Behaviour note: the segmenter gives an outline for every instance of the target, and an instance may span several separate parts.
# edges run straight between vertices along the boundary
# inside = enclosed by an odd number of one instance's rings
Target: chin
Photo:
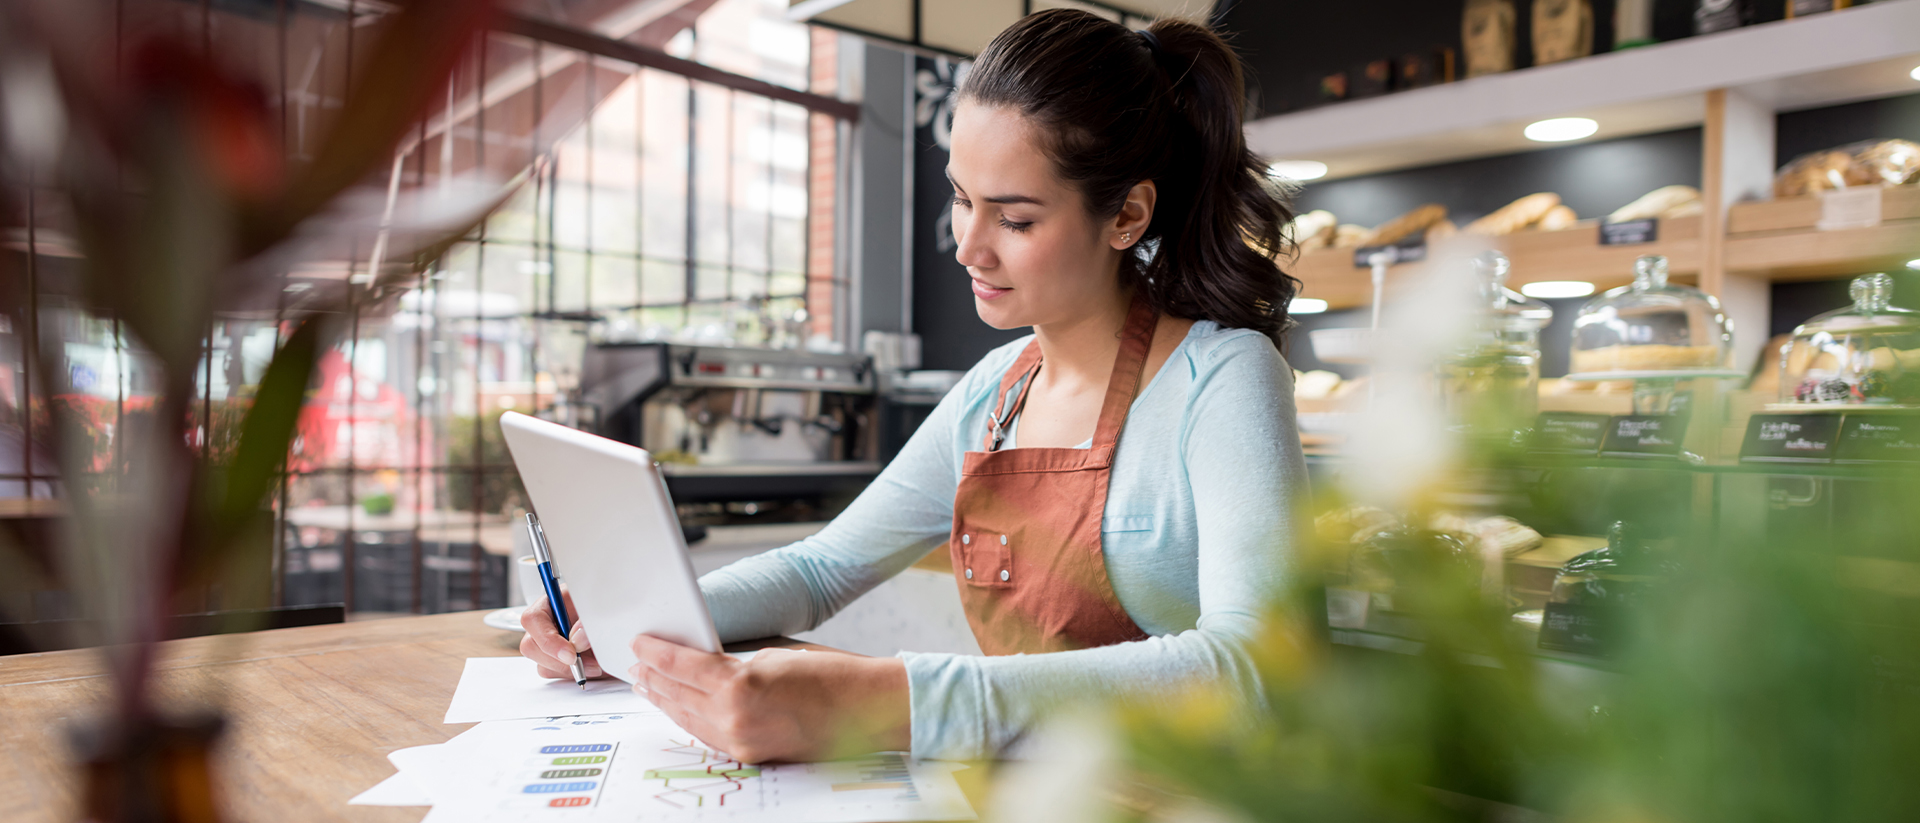
[[[1025,322],[1019,318],[1019,312],[1011,310],[1012,307],[994,304],[1006,301],[1004,297],[1000,300],[993,303],[974,297],[977,316],[989,326],[998,330],[1009,330],[1031,326],[1032,322]]]

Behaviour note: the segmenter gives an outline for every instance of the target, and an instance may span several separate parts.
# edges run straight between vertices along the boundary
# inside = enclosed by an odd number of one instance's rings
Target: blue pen
[[[525,517],[540,577],[556,623],[563,635],[570,635],[571,626],[558,583],[553,571],[551,554],[539,521],[535,514],[528,512]],[[584,691],[586,677],[582,661],[577,652],[569,669],[580,687]]]

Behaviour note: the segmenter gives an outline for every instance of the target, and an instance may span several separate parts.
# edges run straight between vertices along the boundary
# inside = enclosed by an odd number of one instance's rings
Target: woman
[[[766,653],[746,663],[646,637],[633,639],[638,687],[686,730],[745,761],[808,760],[859,750],[908,749],[920,757],[991,756],[1024,733],[1050,706],[1089,696],[1155,698],[1199,680],[1224,681],[1250,694],[1257,685],[1245,651],[1263,605],[1282,584],[1293,534],[1294,498],[1306,488],[1291,402],[1291,372],[1274,347],[1294,285],[1260,249],[1278,250],[1288,213],[1241,136],[1241,68],[1232,52],[1205,27],[1169,20],[1137,33],[1081,11],[1052,10],[1029,16],[992,40],[958,93],[950,166],[957,259],[969,270],[979,317],[996,328],[1034,327],[1034,334],[990,353],[948,394],[895,460],[847,510],[813,538],[715,571],[700,582],[724,641],[810,630],[867,590],[945,544],[971,625],[988,657],[904,653],[890,660],[834,654]],[[548,677],[562,677],[585,636],[562,639],[544,608],[532,608],[522,650]]]

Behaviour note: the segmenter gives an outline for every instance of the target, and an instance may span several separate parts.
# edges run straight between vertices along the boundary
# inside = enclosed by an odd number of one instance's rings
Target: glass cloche
[[[1473,258],[1472,267],[1476,288],[1474,329],[1441,365],[1441,391],[1451,418],[1473,430],[1491,434],[1508,434],[1530,425],[1537,409],[1540,353],[1539,332],[1552,320],[1551,306],[1504,288],[1510,268],[1509,258],[1497,251],[1487,251]]]
[[[1816,316],[1795,330],[1781,357],[1780,404],[1797,408],[1920,408],[1920,313],[1890,305],[1894,282],[1887,274],[1872,274],[1854,279],[1850,288],[1853,306]]]
[[[1570,376],[1576,379],[1614,379],[1740,376],[1728,369],[1732,335],[1724,313],[1716,299],[1694,288],[1668,284],[1668,258],[1650,255],[1637,259],[1634,281],[1631,285],[1611,290],[1585,304],[1574,324]]]

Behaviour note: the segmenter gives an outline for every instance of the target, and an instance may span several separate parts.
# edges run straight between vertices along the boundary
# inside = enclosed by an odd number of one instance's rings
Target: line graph
[[[762,770],[727,757],[722,753],[697,745],[696,741],[668,740],[675,745],[661,751],[699,758],[693,763],[645,770],[644,779],[663,781],[662,791],[653,795],[653,799],[679,809],[704,807],[710,799],[716,805],[725,807],[728,797],[743,790],[745,780],[759,777]]]

